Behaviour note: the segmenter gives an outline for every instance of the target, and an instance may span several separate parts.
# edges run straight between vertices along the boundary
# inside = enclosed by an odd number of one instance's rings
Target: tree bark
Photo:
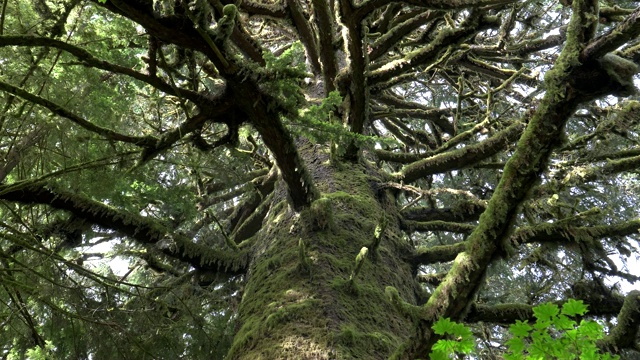
[[[322,195],[310,208],[296,214],[286,202],[286,192],[281,184],[276,193],[280,198],[267,216],[262,230],[256,237],[239,313],[238,331],[229,354],[229,359],[344,359],[348,358],[385,359],[413,332],[412,322],[392,306],[385,295],[385,287],[394,286],[405,301],[415,305],[420,301],[421,291],[414,280],[414,271],[405,259],[410,250],[406,241],[402,239],[398,221],[398,211],[388,190],[379,189],[377,184],[383,181],[371,168],[361,164],[347,164],[337,167],[329,165],[328,155],[318,147],[306,146],[302,152],[311,173]],[[350,280],[356,266],[355,258],[364,246],[369,250],[360,271]],[[383,216],[387,222],[378,247],[374,245],[376,227],[384,221]]]

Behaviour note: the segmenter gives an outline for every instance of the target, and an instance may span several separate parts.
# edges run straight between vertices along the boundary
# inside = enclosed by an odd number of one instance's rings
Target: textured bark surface
[[[398,345],[406,340],[412,328],[411,321],[390,306],[384,292],[386,286],[396,287],[405,301],[416,305],[421,292],[413,280],[412,269],[403,259],[409,251],[408,245],[399,234],[397,211],[385,190],[378,190],[378,183],[382,180],[364,165],[344,165],[339,169],[329,164],[328,157],[319,148],[308,146],[303,152],[306,156],[315,181],[322,194],[319,204],[298,214],[294,213],[284,200],[285,189],[278,191],[282,201],[270,211],[254,248],[246,285],[239,311],[240,327],[231,352],[231,359],[340,359],[353,358],[386,359]],[[361,270],[350,283],[349,279],[355,267],[355,258],[363,246],[370,249]],[[377,251],[372,249],[375,228],[384,215],[388,222]],[[305,252],[309,265],[305,266],[300,249],[300,241],[304,242]]]

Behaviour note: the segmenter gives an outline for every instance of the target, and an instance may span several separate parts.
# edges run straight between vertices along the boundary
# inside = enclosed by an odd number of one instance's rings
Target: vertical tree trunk
[[[382,179],[364,165],[341,164],[337,167],[328,164],[328,156],[314,149],[309,168],[322,195],[311,208],[298,214],[292,211],[285,200],[284,190],[279,191],[282,201],[272,208],[257,239],[252,262],[239,311],[239,329],[229,355],[230,359],[346,359],[350,358],[385,359],[414,331],[412,322],[393,307],[385,295],[385,286],[394,286],[406,302],[415,304],[420,296],[420,290],[413,279],[412,268],[402,259],[410,250],[398,227],[397,210],[387,191],[376,190]],[[370,248],[366,258],[353,283],[349,279],[355,267],[355,259],[362,247]],[[373,249],[375,228],[384,217],[388,222],[377,251]]]

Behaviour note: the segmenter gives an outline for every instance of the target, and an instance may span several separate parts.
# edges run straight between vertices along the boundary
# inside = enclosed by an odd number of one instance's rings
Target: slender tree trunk
[[[386,359],[414,330],[412,322],[393,307],[385,294],[386,286],[396,287],[404,301],[414,304],[420,300],[420,290],[416,285],[412,268],[404,260],[411,250],[399,231],[395,202],[386,190],[379,190],[378,184],[384,181],[365,165],[342,164],[335,166],[329,164],[328,156],[318,148],[309,146],[304,157],[322,195],[309,209],[299,213],[294,212],[286,201],[284,189],[276,190],[282,200],[271,208],[256,242],[239,311],[239,325],[229,359]],[[364,246],[370,249],[359,271],[351,283],[350,278],[356,267],[356,257]],[[376,227],[386,223],[379,246],[375,249]]]

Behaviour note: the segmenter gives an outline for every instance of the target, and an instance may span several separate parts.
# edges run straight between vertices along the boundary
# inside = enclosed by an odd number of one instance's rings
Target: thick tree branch
[[[617,323],[611,332],[599,345],[605,348],[616,352],[620,349],[629,348],[636,348],[637,351],[638,344],[636,343],[637,335],[640,329],[640,291],[634,290],[629,293],[625,298],[624,303],[617,318]]]
[[[609,88],[586,93],[584,89],[576,89],[571,86],[569,80],[573,76],[584,76],[583,71],[592,71],[580,65],[578,58],[583,45],[589,41],[592,35],[591,28],[597,24],[597,0],[573,0],[573,13],[568,32],[568,40],[555,65],[545,76],[546,93],[519,142],[513,155],[505,166],[504,173],[489,203],[486,211],[481,215],[479,225],[469,237],[467,251],[457,256],[452,268],[445,279],[435,291],[425,306],[425,321],[420,323],[417,334],[407,345],[394,354],[394,358],[413,358],[429,352],[437,339],[430,326],[440,317],[448,317],[459,318],[465,315],[467,307],[480,286],[488,265],[500,254],[507,254],[512,251],[508,246],[508,242],[518,207],[539,178],[540,172],[545,168],[552,151],[564,131],[564,125],[581,102],[588,101],[613,89]]]
[[[467,234],[471,233],[477,225],[435,220],[433,221],[425,222],[405,221],[401,223],[401,228],[406,231],[411,232],[441,231],[456,233]]]
[[[435,208],[435,209],[424,207],[404,209],[401,213],[402,217],[406,220],[413,221],[432,221],[437,220],[451,222],[468,222],[477,220],[486,209],[486,205],[482,202],[468,201],[460,202],[449,208]]]
[[[320,62],[320,55],[316,39],[316,35],[313,30],[309,22],[304,15],[300,0],[287,0],[287,4],[290,16],[298,32],[300,39],[306,50],[308,59],[311,65],[312,70],[314,74],[322,74],[322,66]]]

